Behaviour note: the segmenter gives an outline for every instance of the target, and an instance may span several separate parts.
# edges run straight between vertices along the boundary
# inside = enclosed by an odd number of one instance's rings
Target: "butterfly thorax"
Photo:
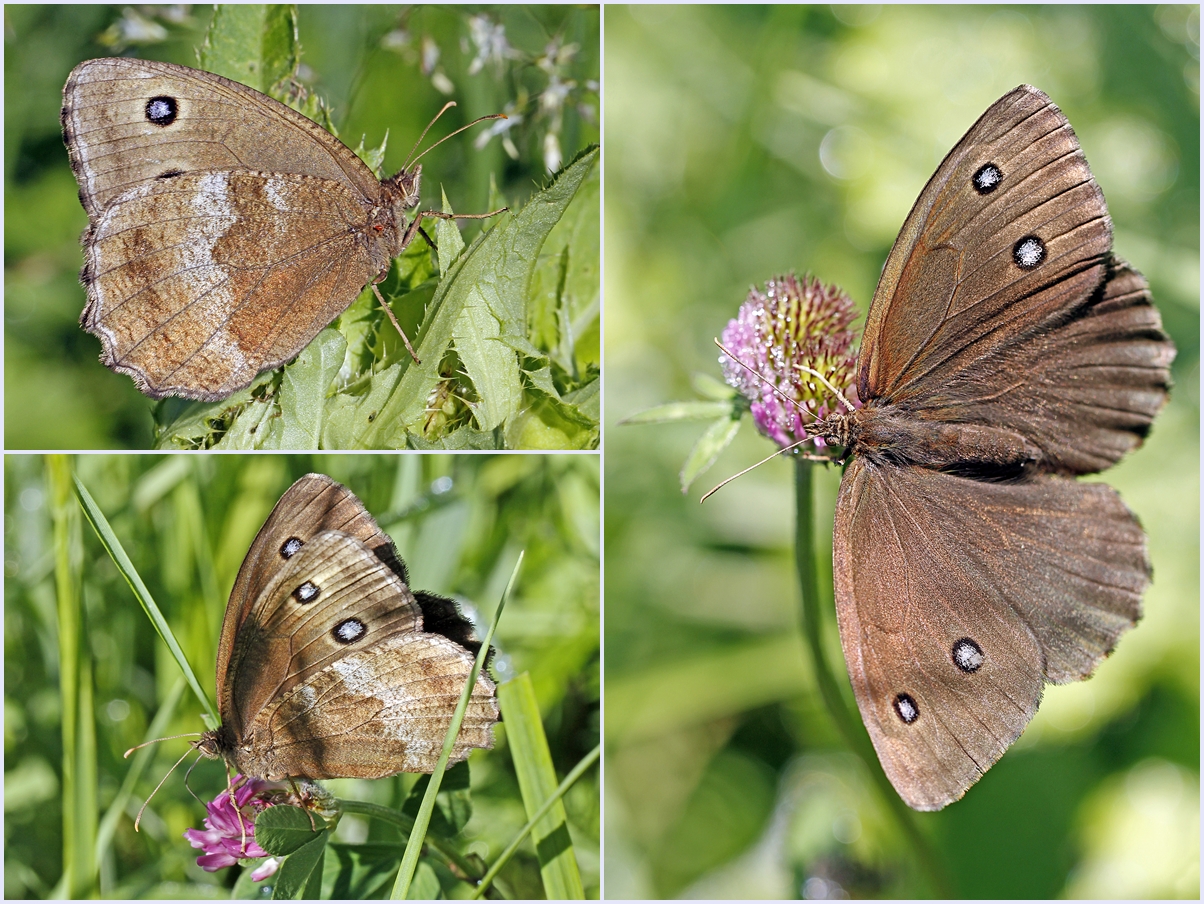
[[[406,226],[411,211],[418,207],[420,198],[421,164],[410,171],[403,169],[393,176],[381,181],[382,201],[392,214],[393,221],[396,225],[399,246],[394,252],[394,257],[404,248],[409,231]]]
[[[912,465],[943,470],[995,471],[1018,477],[1025,467],[1041,458],[1041,450],[1019,433],[1006,427],[982,424],[948,422],[926,418],[922,413],[909,413],[895,406],[874,401],[852,412],[834,415],[823,422],[826,433],[821,435],[844,446],[848,453],[862,456],[871,463]]]

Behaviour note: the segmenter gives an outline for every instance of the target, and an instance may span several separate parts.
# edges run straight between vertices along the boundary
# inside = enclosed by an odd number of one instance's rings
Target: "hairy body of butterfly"
[[[1166,399],[1174,351],[1141,275],[1113,256],[1108,209],[1066,118],[1041,91],[1022,85],[996,102],[951,151],[916,201],[887,260],[869,312],[858,362],[859,409],[829,417],[808,431],[844,447],[849,459],[838,496],[834,540],[834,577],[841,641],[858,705],[883,767],[904,801],[918,810],[938,809],[963,795],[1021,733],[1038,706],[1044,683],[1084,679],[1138,618],[1151,571],[1142,528],[1113,489],[1073,478],[1105,469],[1141,443]]]

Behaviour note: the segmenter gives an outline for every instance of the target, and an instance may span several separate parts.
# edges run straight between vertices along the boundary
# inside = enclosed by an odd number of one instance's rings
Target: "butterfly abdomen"
[[[851,451],[874,463],[908,464],[942,470],[996,471],[1016,477],[1025,466],[1040,459],[1040,450],[1019,433],[1004,427],[977,424],[939,422],[904,413],[893,407],[868,405],[851,413]]]

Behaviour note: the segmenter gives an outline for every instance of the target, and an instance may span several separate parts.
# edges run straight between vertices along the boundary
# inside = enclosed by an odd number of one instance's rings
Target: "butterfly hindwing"
[[[1018,483],[989,483],[917,467],[881,468],[857,458],[847,470],[838,496],[834,550],[834,581],[841,639],[858,706],[887,775],[908,804],[918,809],[938,809],[963,794],[1020,734],[1036,710],[1045,681],[1058,683],[1085,678],[1140,616],[1140,598],[1151,574],[1141,527],[1111,488],[1057,477],[1042,477]]]

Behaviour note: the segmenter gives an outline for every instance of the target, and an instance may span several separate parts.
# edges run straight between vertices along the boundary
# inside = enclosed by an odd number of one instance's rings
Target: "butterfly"
[[[407,568],[365,507],[349,490],[320,473],[303,476],[283,495],[257,535],[237,575],[223,621],[217,656],[217,697],[221,726],[203,735],[195,745],[203,755],[222,758],[239,773],[272,781],[344,777],[377,778],[404,772],[432,772],[441,753],[447,731],[480,645],[453,601],[430,593],[410,591]],[[473,749],[492,747],[492,727],[499,717],[493,680],[480,672],[449,762],[463,761]]]
[[[811,425],[807,432],[844,447],[848,463],[838,493],[834,535],[834,583],[841,643],[860,712],[884,770],[901,797],[913,808],[934,811],[961,797],[1018,737],[1037,710],[1044,684],[1085,679],[1138,619],[1151,568],[1142,527],[1112,488],[1073,479],[1105,469],[1140,444],[1167,398],[1174,347],[1163,329],[1144,277],[1112,253],[1112,229],[1105,202],[1067,118],[1044,93],[1024,84],[996,101],[943,160],[909,213],[886,262],[869,310],[856,367],[856,387],[862,406]]]

